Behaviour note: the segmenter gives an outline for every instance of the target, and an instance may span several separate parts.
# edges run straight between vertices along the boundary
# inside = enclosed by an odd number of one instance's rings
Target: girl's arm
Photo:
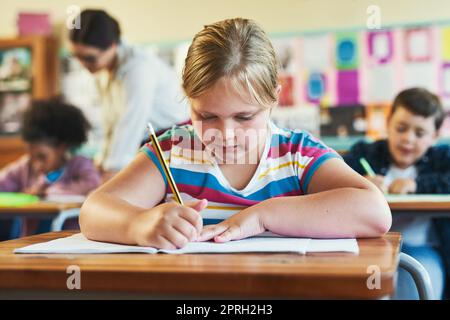
[[[82,233],[87,237],[94,240],[116,242],[131,244],[135,244],[135,242],[129,234],[128,231],[132,219],[161,202],[165,194],[165,185],[164,181],[156,167],[150,159],[144,153],[139,153],[134,161],[128,166],[107,182],[92,193],[86,200],[81,209],[79,221]]]
[[[166,203],[158,205],[164,199],[166,187],[164,180],[155,165],[144,153],[140,153],[130,165],[90,195],[82,206],[80,216],[80,225],[82,233],[88,238],[93,240],[154,247],[168,249],[174,249],[182,247],[188,242],[196,239],[202,228],[202,219],[198,212],[204,209],[207,205],[207,201],[202,201],[187,203],[183,206],[175,203]]]
[[[307,195],[287,198],[276,198],[269,200],[267,209],[269,208],[275,212],[283,212],[283,219],[278,219],[275,215],[265,212],[263,216],[264,225],[272,232],[296,236],[304,236],[322,238],[345,237],[377,237],[386,233],[390,229],[392,217],[389,207],[382,193],[371,183],[355,172],[339,159],[330,159],[323,164],[314,174],[310,182]]]
[[[282,235],[299,237],[330,238],[377,237],[386,233],[391,225],[391,215],[389,207],[381,192],[372,184],[350,168],[341,159],[330,159],[323,163],[312,176],[308,189],[308,194],[303,196],[281,197],[269,199],[244,210],[218,225],[204,229],[201,240],[205,240],[215,237],[215,241],[219,242],[242,238],[257,234],[266,230]]]

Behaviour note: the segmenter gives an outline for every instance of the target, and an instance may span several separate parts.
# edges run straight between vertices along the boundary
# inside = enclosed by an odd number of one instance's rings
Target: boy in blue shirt
[[[438,133],[444,119],[444,112],[438,97],[425,89],[419,88],[410,88],[399,93],[393,103],[392,109],[388,122],[388,138],[371,143],[360,142],[353,146],[344,159],[353,169],[363,175],[386,193],[399,194],[415,193],[420,194],[450,194],[450,146],[444,145],[434,145],[438,137]],[[432,232],[437,230],[443,235],[447,234],[442,228],[447,223],[441,220],[434,221],[433,227],[428,219],[419,220],[412,218],[406,219],[398,218],[394,220],[392,229],[400,231],[404,234],[404,243],[403,250],[420,261],[430,273],[436,297],[442,297],[444,277],[444,270],[441,257],[430,243],[428,230]],[[410,292],[416,290],[412,287],[406,288],[404,293],[402,287],[407,281],[403,281],[400,273],[398,295],[404,298],[411,298],[418,297]],[[366,158],[376,175],[371,177],[367,175],[360,162],[360,158]]]
[[[399,194],[415,193],[422,194],[450,194],[450,147],[446,145],[433,146],[438,137],[438,132],[444,120],[444,113],[440,101],[436,96],[424,89],[418,88],[412,88],[403,91],[395,98],[388,124],[388,139],[370,143],[360,142],[353,146],[349,153],[344,156],[344,160],[355,170],[361,174],[366,175],[364,168],[360,165],[359,158],[366,158],[377,175],[373,177],[365,176],[381,189],[390,193]]]

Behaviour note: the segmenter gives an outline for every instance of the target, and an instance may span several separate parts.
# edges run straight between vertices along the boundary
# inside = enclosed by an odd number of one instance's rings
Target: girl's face
[[[256,104],[248,102],[250,100],[236,92],[228,78],[222,78],[202,95],[196,98],[191,99],[191,118],[195,129],[200,138],[210,153],[212,153],[220,163],[224,164],[247,163],[257,163],[264,147],[266,139],[270,114],[270,108],[266,108]]]
[[[39,174],[46,174],[55,170],[59,169],[64,163],[64,159],[67,148],[65,145],[54,146],[46,143],[41,142],[39,143],[32,143],[28,145],[28,152],[30,156],[30,160],[33,171]]]
[[[406,108],[399,106],[389,119],[388,126],[388,144],[390,153],[396,165],[402,168],[406,168],[412,165],[420,159],[430,147],[434,144],[437,138],[437,132],[435,128],[435,120],[433,116],[425,117],[415,114],[407,110]]]

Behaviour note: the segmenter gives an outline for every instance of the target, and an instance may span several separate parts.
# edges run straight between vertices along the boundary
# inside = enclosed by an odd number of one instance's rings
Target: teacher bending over
[[[102,105],[103,129],[103,140],[101,144],[101,148],[96,157],[96,163],[102,170],[106,179],[129,163],[134,157],[146,135],[146,123],[150,121],[157,130],[162,130],[187,120],[189,116],[187,105],[182,95],[181,84],[174,70],[156,55],[130,45],[120,39],[120,26],[116,20],[102,10],[85,10],[80,13],[80,28],[71,30],[70,35],[72,53],[95,77]]]

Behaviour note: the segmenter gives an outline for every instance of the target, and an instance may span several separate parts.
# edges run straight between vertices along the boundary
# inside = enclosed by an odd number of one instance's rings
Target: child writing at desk
[[[394,100],[390,116],[388,120],[388,138],[371,143],[359,142],[343,158],[350,166],[387,193],[398,194],[416,193],[421,194],[450,194],[450,147],[445,145],[433,146],[438,137],[438,133],[444,119],[444,112],[438,97],[425,89],[419,88],[411,88],[400,92]],[[432,243],[435,233],[429,218],[395,217],[393,225],[393,230],[402,232],[404,243],[402,250],[419,260],[429,272],[431,276],[436,298],[442,297],[444,273],[441,256]],[[403,277],[411,278],[400,270],[398,296],[404,298],[418,298],[412,279],[403,281]],[[373,171],[372,175],[368,175],[359,159],[366,159]]]
[[[444,111],[438,97],[425,89],[419,88],[411,88],[400,92],[394,100],[388,123],[388,139],[370,143],[361,142],[354,145],[348,153],[344,156],[344,160],[355,170],[367,178],[385,192],[396,194],[416,193],[421,194],[450,194],[450,147],[445,145],[434,145],[438,137],[438,133],[444,119]],[[360,162],[361,157],[366,159],[375,172],[374,176],[368,175]]]
[[[24,113],[22,123],[22,138],[27,143],[28,151],[23,157],[0,170],[0,192],[21,192],[41,196],[68,195],[86,195],[100,184],[100,175],[90,159],[72,154],[74,150],[87,140],[87,133],[90,125],[80,110],[55,98],[50,100],[42,101],[37,101]],[[32,223],[29,219],[24,234],[29,234]]]
[[[382,194],[376,187],[347,166],[335,152],[304,131],[280,129],[270,122],[270,113],[277,104],[280,90],[276,60],[274,50],[264,31],[254,21],[237,18],[222,21],[206,26],[194,38],[187,55],[183,72],[183,88],[191,106],[192,126],[176,127],[159,137],[160,143],[185,205],[181,205],[171,201],[173,195],[152,145],[146,144],[130,165],[88,197],[81,210],[80,219],[81,230],[89,239],[170,249],[183,247],[188,241],[212,241],[223,242],[248,237],[268,231],[287,236],[325,238],[356,237],[379,237],[389,230],[391,222],[390,210]]]

